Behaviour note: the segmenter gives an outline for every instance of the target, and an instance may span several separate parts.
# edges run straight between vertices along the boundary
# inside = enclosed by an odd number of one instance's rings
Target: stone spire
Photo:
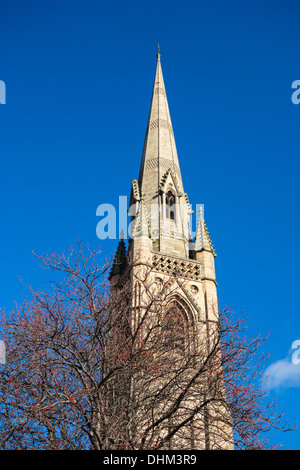
[[[216,257],[216,253],[215,253],[209,233],[204,219],[203,208],[201,205],[199,211],[199,216],[196,233],[194,249],[195,249],[195,252],[200,252],[204,250],[211,252],[214,256],[215,257]]]
[[[112,287],[124,286],[123,280],[129,279],[130,302],[126,311],[126,324],[130,325],[130,332],[135,335],[139,331],[139,341],[153,343],[152,331],[157,331],[157,325],[162,324],[166,314],[173,318],[174,308],[180,319],[180,330],[185,336],[178,345],[174,343],[171,355],[181,368],[183,358],[182,351],[197,351],[200,361],[215,348],[213,332],[218,325],[217,283],[215,273],[215,254],[204,219],[203,210],[201,206],[194,244],[192,240],[190,218],[192,211],[187,194],[183,190],[182,180],[162,72],[160,51],[158,51],[155,78],[139,176],[132,180],[130,202],[128,211],[131,216],[130,235],[127,254],[123,239],[119,244],[110,277]],[[170,407],[169,397],[163,398],[157,406],[136,409],[128,418],[133,427],[138,429],[137,442],[143,442],[145,430],[150,428],[154,421],[161,420],[160,437],[162,444],[172,425],[181,422],[181,426],[167,443],[170,449],[232,449],[232,433],[225,403],[206,403],[204,408],[198,407],[199,400],[205,398],[200,389],[197,396],[193,385],[189,396],[181,398],[171,423],[166,417],[165,409]],[[138,380],[126,381],[121,392],[116,386],[114,393],[117,399],[147,395],[149,390],[149,374],[137,374]],[[177,373],[174,391],[185,389],[187,381],[194,383],[196,369],[188,368],[183,375]],[[158,388],[169,386],[170,382],[167,370],[165,376],[161,378]],[[165,342],[162,337],[162,348],[158,350],[163,357],[170,353],[169,349],[163,350]],[[122,382],[122,376],[115,375],[117,384]],[[153,395],[158,390],[154,384]],[[195,408],[191,404],[195,397]],[[120,331],[117,324],[116,336]],[[159,334],[154,339],[159,341]],[[205,380],[200,388],[205,387]],[[113,334],[114,339],[119,339]]]
[[[147,204],[157,197],[161,180],[170,168],[176,177],[179,188],[183,193],[183,188],[177,152],[172,124],[169,109],[161,64],[161,55],[158,51],[157,58],[157,63],[151,103],[145,138],[142,158],[139,177],[139,185],[141,193],[145,198],[145,203]]]
[[[147,213],[147,209],[144,203],[143,197],[142,197],[138,208],[136,218],[135,218],[133,230],[131,236],[134,238],[141,236],[148,237],[150,236],[149,218]]]
[[[127,253],[125,244],[124,239],[124,234],[122,230],[120,234],[120,239],[116,252],[114,260],[108,279],[111,280],[114,278],[117,279],[122,275],[125,270],[127,266]]]
[[[190,235],[189,217],[192,212],[186,194],[184,193],[173,129],[169,109],[161,64],[161,55],[158,50],[156,69],[150,109],[145,138],[139,176],[139,180],[133,180],[130,202],[130,207],[136,207],[136,227],[135,232],[139,232],[143,239],[147,238],[147,225],[150,229],[148,237],[151,242],[151,246],[154,251],[171,254],[188,259]]]

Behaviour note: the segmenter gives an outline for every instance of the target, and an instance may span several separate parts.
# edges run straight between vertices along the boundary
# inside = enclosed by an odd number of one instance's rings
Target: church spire
[[[138,182],[133,180],[131,193],[130,206],[136,207],[137,211],[133,217],[136,217],[134,234],[142,232],[142,237],[145,244],[147,236],[147,226],[149,229],[148,240],[155,252],[168,253],[185,258],[189,258],[190,227],[189,218],[191,211],[187,196],[184,191],[172,124],[162,70],[160,49],[158,45],[156,69],[149,113]]]
[[[212,256],[216,257],[216,255],[206,224],[204,219],[203,208],[201,205],[199,211],[199,216],[196,233],[195,242],[195,247],[194,245],[195,252],[200,252],[203,250],[209,251],[214,255]]]
[[[111,280],[114,278],[117,279],[124,273],[125,269],[127,266],[127,255],[126,248],[124,240],[124,234],[123,229],[120,234],[120,239],[116,252],[114,260],[108,279]]]
[[[181,174],[179,164],[173,129],[166,93],[161,64],[161,57],[160,48],[158,48],[156,69],[150,109],[145,138],[142,158],[139,177],[139,183],[141,194],[145,195],[145,202],[149,203],[158,192],[160,183],[162,178],[168,170],[172,170],[177,179],[181,191],[183,191]]]

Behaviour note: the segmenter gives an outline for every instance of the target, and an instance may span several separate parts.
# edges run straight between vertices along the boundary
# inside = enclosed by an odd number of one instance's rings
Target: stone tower
[[[186,294],[181,294],[193,312],[197,308],[202,319],[209,320],[214,320],[217,306],[217,297],[214,259],[216,255],[206,226],[202,209],[200,209],[195,239],[191,240],[190,217],[193,213],[190,206],[188,195],[184,191],[172,124],[163,77],[160,56],[158,52],[155,78],[138,181],[133,179],[130,202],[130,207],[134,207],[135,221],[133,225],[131,247],[133,256],[139,256],[141,264],[146,259],[151,261],[152,265],[156,271],[168,276],[175,267],[185,273],[185,277],[189,280]]]
[[[150,266],[153,283],[160,281],[163,285],[174,275],[183,281],[175,292],[171,301],[176,303],[190,322],[196,326],[197,335],[205,334],[210,324],[216,323],[218,312],[215,269],[215,252],[205,223],[202,209],[200,208],[195,238],[191,239],[190,217],[193,213],[187,195],[184,191],[182,179],[161,65],[161,54],[158,53],[151,103],[138,179],[132,181],[129,211],[132,217],[129,251],[134,260],[134,269],[136,273],[145,266]],[[122,264],[125,257],[125,243],[121,239],[111,273],[111,279],[117,280],[122,274]],[[195,444],[195,448],[214,448],[208,433],[201,440],[206,442]],[[181,439],[170,448],[190,448],[190,444]],[[218,448],[232,448],[232,444],[227,439]],[[138,301],[134,299],[135,309]],[[230,430],[225,432],[230,436]]]

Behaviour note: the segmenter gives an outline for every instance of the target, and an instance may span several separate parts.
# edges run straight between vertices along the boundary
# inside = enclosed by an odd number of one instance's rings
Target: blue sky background
[[[232,305],[236,312],[243,310],[253,325],[251,333],[270,334],[265,349],[271,354],[273,380],[270,395],[278,398],[290,420],[300,419],[299,391],[300,383],[300,366],[291,365],[291,344],[300,337],[299,316],[299,152],[300,107],[291,103],[292,82],[300,78],[299,53],[299,3],[295,1],[210,1],[110,2],[66,0],[0,2],[0,79],[6,82],[8,104],[0,106],[0,204],[1,216],[0,249],[1,305],[9,309],[27,290],[19,283],[19,276],[35,287],[43,286],[50,274],[39,268],[32,254],[61,252],[81,237],[92,246],[101,246],[106,254],[116,247],[116,241],[100,241],[96,235],[96,207],[103,203],[118,204],[119,195],[129,195],[132,179],[138,175],[155,71],[157,43],[160,43],[164,77],[185,189],[193,206],[204,203],[207,224],[218,255],[216,262],[218,293],[222,305]],[[284,449],[296,448],[300,440],[300,431],[274,437],[274,442],[281,441]]]

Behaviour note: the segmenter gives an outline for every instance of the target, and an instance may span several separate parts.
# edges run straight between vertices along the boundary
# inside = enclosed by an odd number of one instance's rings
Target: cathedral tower
[[[146,266],[151,267],[151,277],[154,284],[167,285],[170,279],[175,277],[178,281],[169,303],[178,307],[183,315],[184,321],[192,325],[194,335],[200,340],[200,336],[208,333],[211,324],[216,324],[218,316],[218,308],[215,272],[215,252],[206,225],[202,209],[200,209],[195,238],[191,238],[190,218],[193,213],[187,194],[184,189],[163,76],[161,64],[161,55],[158,53],[151,103],[138,179],[132,181],[129,211],[132,217],[129,250],[136,274]],[[194,448],[200,449],[209,448],[233,448],[230,439],[225,439],[224,444],[214,437],[213,442],[210,436],[208,421],[202,416],[204,424],[202,430],[192,447],[189,441],[184,438],[173,440],[170,448]],[[111,274],[111,279],[117,280],[122,274],[122,265],[125,255],[125,242],[121,240]],[[134,300],[133,310],[139,307],[144,294],[140,292]],[[185,432],[194,434],[189,423],[189,429]],[[230,430],[226,429],[226,434],[230,436]]]
[[[188,195],[184,191],[174,135],[161,66],[161,56],[158,52],[156,71],[140,169],[138,180],[133,180],[130,201],[130,206],[133,210],[132,236],[131,247],[133,256],[139,257],[142,264],[146,259],[151,261],[153,267],[156,271],[168,276],[175,268],[181,272],[188,281],[185,301],[189,303],[192,310],[203,319],[214,320],[214,313],[217,309],[217,298],[214,260],[216,256],[206,225],[202,208],[200,208],[195,240],[191,240],[190,217],[193,213],[190,206]]]

